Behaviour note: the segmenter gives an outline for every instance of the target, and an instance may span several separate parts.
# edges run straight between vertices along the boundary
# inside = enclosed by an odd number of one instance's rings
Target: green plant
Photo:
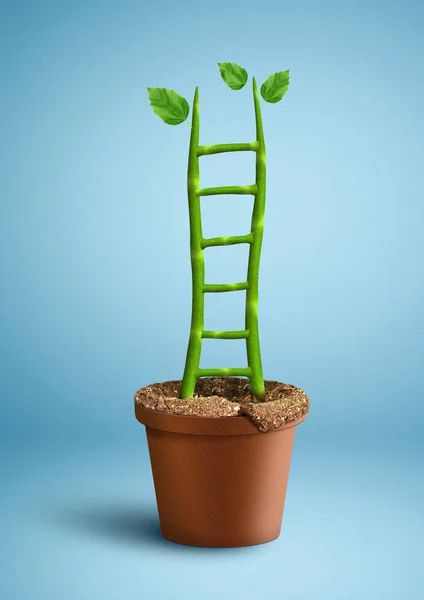
[[[251,395],[263,400],[265,394],[258,329],[258,288],[260,259],[264,225],[266,186],[266,154],[259,96],[255,78],[252,79],[256,130],[256,141],[248,143],[221,144],[206,146],[199,145],[199,130],[200,124],[198,87],[196,87],[193,101],[191,135],[189,148],[187,184],[190,226],[190,250],[192,273],[192,318],[184,373],[180,393],[181,399],[193,396],[197,378],[208,376],[243,376],[249,378]],[[243,236],[220,237],[205,239],[202,232],[200,197],[221,194],[252,194],[255,198],[250,233]],[[237,151],[251,151],[256,153],[256,177],[253,185],[200,188],[199,157],[213,154]],[[231,245],[242,243],[250,244],[247,275],[247,281],[229,284],[205,284],[204,250],[211,247]],[[204,294],[235,291],[246,290],[245,330],[239,331],[204,331]],[[248,368],[199,369],[202,342],[204,338],[223,339],[246,339]],[[148,88],[150,103],[155,113],[167,124],[176,125],[185,121],[189,113],[189,103],[174,91],[164,88]],[[273,74],[262,85],[260,91],[264,101],[275,103],[281,100],[289,87],[289,70]],[[222,78],[233,91],[244,87],[248,79],[248,73],[235,63],[218,63]]]

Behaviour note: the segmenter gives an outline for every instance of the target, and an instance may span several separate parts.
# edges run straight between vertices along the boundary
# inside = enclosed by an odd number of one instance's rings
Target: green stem
[[[238,283],[222,284],[203,284],[203,292],[210,292],[214,293],[221,292],[230,292],[234,291],[247,290],[249,286],[249,282],[236,282]]]
[[[256,156],[256,179],[257,191],[255,199],[251,227],[253,241],[250,246],[247,279],[249,283],[246,294],[245,328],[249,331],[249,336],[246,341],[248,364],[252,372],[250,379],[250,390],[253,396],[263,400],[265,393],[259,340],[258,317],[258,298],[259,270],[264,224],[266,188],[266,154],[259,97],[255,78],[253,78],[253,93],[255,113],[256,133],[258,145]]]
[[[258,147],[257,141],[250,143],[242,143],[222,144],[203,146],[199,146],[197,152],[197,156],[209,155],[228,152],[249,151],[257,151]]]
[[[251,377],[251,370],[248,366],[248,368],[228,368],[206,369],[199,369],[197,375],[200,377],[226,377],[230,376],[241,377]]]
[[[203,249],[208,247],[221,246],[233,245],[245,243],[250,243],[254,240],[252,234],[241,236],[232,236],[202,239],[201,245]]]
[[[248,338],[249,334],[248,330],[234,331],[220,331],[204,330],[202,336],[203,338],[220,339],[244,339]]]
[[[256,183],[252,185],[242,186],[231,186],[215,187],[200,189],[196,192],[198,196],[222,195],[227,194],[229,195],[234,194],[246,194],[255,195],[257,192],[257,188]]]
[[[192,274],[192,316],[190,334],[182,383],[180,391],[180,398],[185,398],[193,396],[197,378],[202,344],[202,333],[204,325],[204,297],[203,293],[204,277],[204,256],[201,244],[203,238],[202,231],[200,201],[196,192],[199,188],[199,163],[197,153],[199,141],[199,109],[198,88],[196,87],[193,104],[192,119],[192,126],[190,139],[187,182],[190,228],[190,251]]]

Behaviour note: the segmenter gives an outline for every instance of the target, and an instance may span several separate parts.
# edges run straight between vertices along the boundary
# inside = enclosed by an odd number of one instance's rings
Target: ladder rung
[[[246,194],[256,195],[257,191],[257,184],[242,186],[230,186],[216,187],[199,189],[195,192],[197,196],[224,195],[223,194]]]
[[[250,143],[242,143],[220,144],[204,146],[198,146],[198,147],[196,152],[197,156],[209,155],[228,152],[247,151],[258,151],[259,145],[257,141]]]
[[[248,282],[239,282],[241,283],[225,284],[204,284],[202,290],[204,292],[227,292],[243,290],[248,290]]]
[[[251,377],[251,370],[248,366],[248,368],[235,368],[199,369],[197,373],[199,377],[203,377],[236,376],[240,376]]]
[[[218,237],[214,238],[202,239],[201,246],[202,249],[209,247],[218,246],[223,246],[239,244],[246,243],[253,243],[253,234],[252,233],[242,236],[238,236]]]
[[[204,330],[202,333],[202,338],[221,339],[247,339],[249,336],[249,330],[231,331],[218,331]]]

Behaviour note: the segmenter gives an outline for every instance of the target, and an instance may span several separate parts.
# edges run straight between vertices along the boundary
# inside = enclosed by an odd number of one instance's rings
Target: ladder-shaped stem
[[[185,367],[180,394],[181,398],[192,397],[198,377],[217,376],[237,376],[249,378],[251,393],[258,398],[264,398],[264,385],[260,352],[258,325],[258,290],[259,266],[263,232],[265,203],[266,165],[265,148],[258,92],[255,79],[253,79],[253,92],[256,128],[256,141],[251,143],[225,144],[206,146],[199,146],[199,110],[198,87],[195,91],[192,115],[192,125],[189,152],[187,185],[190,223],[190,252],[192,272],[192,315],[190,333]],[[200,203],[200,196],[211,196],[220,194],[249,194],[254,196],[254,205],[250,233],[243,236],[220,237],[203,239]],[[200,188],[199,163],[199,156],[235,151],[252,151],[256,153],[256,180],[253,185]],[[209,247],[232,245],[246,243],[250,245],[249,259],[247,273],[247,281],[229,284],[205,284],[204,250]],[[245,331],[204,331],[204,293],[210,293],[246,290]],[[246,345],[248,368],[199,369],[203,338],[222,339],[246,339]]]

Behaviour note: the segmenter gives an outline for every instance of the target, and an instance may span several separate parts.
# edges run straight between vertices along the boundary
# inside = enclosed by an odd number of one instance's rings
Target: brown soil
[[[181,384],[179,380],[153,384],[140,389],[135,396],[135,401],[147,408],[162,412],[181,415],[199,417],[223,417],[248,416],[260,431],[264,432],[276,429],[287,423],[294,421],[307,414],[311,403],[303,390],[292,385],[280,383],[276,381],[265,381],[265,401],[259,401],[251,396],[249,389],[249,383],[246,379],[231,377],[221,377],[219,378],[203,378],[198,380],[193,398],[178,399]]]

